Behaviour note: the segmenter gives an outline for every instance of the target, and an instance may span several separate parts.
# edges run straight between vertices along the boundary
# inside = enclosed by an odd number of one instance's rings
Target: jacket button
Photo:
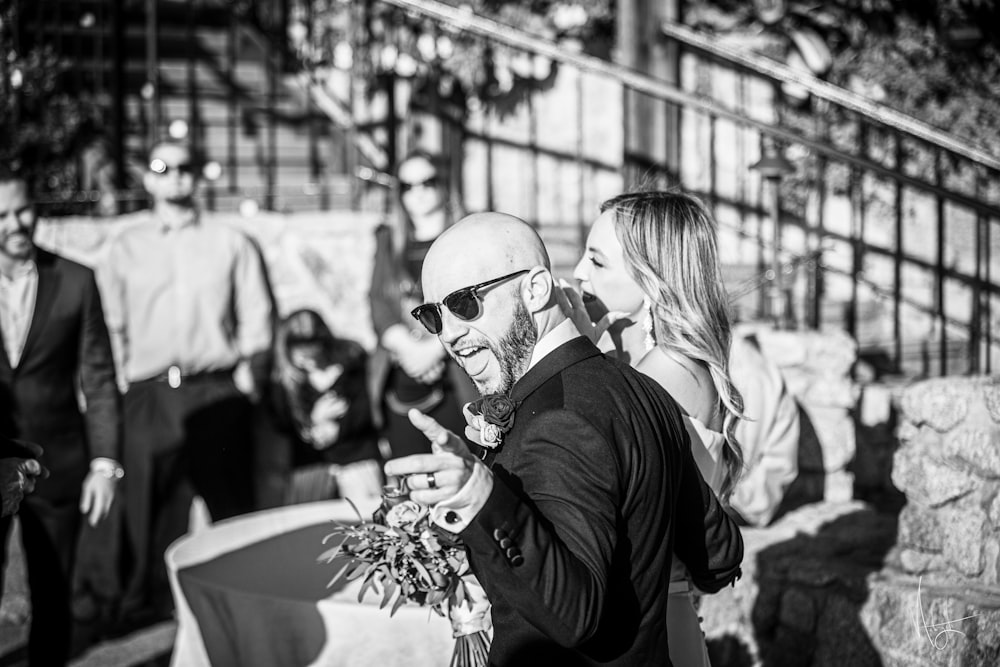
[[[521,555],[519,550],[515,547],[511,547],[506,549],[506,555],[508,559],[512,560],[517,557]]]
[[[456,512],[452,511],[448,511],[445,515],[445,519],[446,523],[451,524],[455,524],[460,521],[460,517]]]
[[[511,566],[518,567],[523,564],[524,558],[521,554],[517,554],[512,558],[510,560]]]
[[[503,549],[507,549],[514,545],[513,540],[508,537],[503,537],[499,542],[499,546]]]
[[[507,533],[502,529],[494,529],[493,535],[494,539],[498,542],[508,537]]]

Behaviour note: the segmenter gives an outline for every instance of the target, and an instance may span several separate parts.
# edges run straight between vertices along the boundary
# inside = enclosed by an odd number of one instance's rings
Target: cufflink
[[[456,512],[452,511],[447,511],[444,517],[446,523],[451,524],[455,524],[460,521],[460,517]]]

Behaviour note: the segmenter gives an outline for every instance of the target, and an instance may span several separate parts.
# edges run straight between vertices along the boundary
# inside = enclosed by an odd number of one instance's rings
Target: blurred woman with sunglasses
[[[743,455],[734,431],[743,414],[743,401],[730,376],[728,360],[731,341],[731,323],[718,260],[716,223],[699,200],[680,192],[649,192],[624,193],[605,202],[588,235],[585,254],[573,272],[584,293],[583,298],[567,285],[560,294],[561,305],[582,332],[589,333],[602,348],[658,381],[677,401],[686,415],[685,422],[692,440],[692,452],[703,476],[726,507],[743,467]],[[668,599],[668,631],[671,662],[676,665],[709,665],[706,647],[685,567],[674,559]],[[601,319],[599,326],[592,324],[587,310]]]
[[[424,255],[438,235],[464,215],[462,207],[450,193],[448,174],[441,159],[425,152],[417,151],[406,156],[397,167],[399,205],[395,228],[383,224],[376,230],[376,245],[370,300],[374,328],[378,339],[370,370],[371,393],[381,434],[389,445],[391,458],[431,451],[427,439],[411,425],[406,413],[413,408],[421,410],[455,433],[463,433],[465,426],[461,405],[477,397],[472,383],[456,364],[450,360],[437,339],[414,321],[409,312],[423,301],[419,283]]]
[[[381,461],[366,388],[366,353],[360,344],[334,335],[319,314],[303,308],[291,313],[279,323],[275,337],[273,375],[264,403],[268,411],[267,463],[275,485],[282,487],[275,504],[290,504],[330,499],[336,497],[358,498],[378,496],[382,487]]]

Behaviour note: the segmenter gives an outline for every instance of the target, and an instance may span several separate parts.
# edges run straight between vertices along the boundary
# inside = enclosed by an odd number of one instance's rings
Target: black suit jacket
[[[89,268],[38,248],[36,255],[38,283],[34,310],[21,358],[16,368],[12,369],[5,348],[0,345],[0,435],[36,442],[45,449],[40,462],[50,470],[50,478],[38,482],[34,495],[56,501],[65,501],[78,497],[92,457],[103,456],[120,460],[120,399],[116,384],[110,343],[94,275]],[[77,396],[79,390],[85,400],[86,412],[81,412]]]
[[[726,514],[696,468],[678,405],[655,381],[601,354],[593,344],[581,337],[563,344],[526,373],[513,387],[511,397],[517,404],[515,422],[498,453],[487,458],[495,475],[494,488],[485,506],[461,535],[469,551],[471,565],[491,600],[495,635],[489,661],[497,665],[669,665],[665,614],[671,555],[675,550],[688,567],[696,586],[714,592],[738,576],[743,543],[736,525]]]

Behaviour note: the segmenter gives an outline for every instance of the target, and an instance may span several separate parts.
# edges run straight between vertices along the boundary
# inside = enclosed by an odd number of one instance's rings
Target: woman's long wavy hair
[[[709,370],[724,411],[723,428],[726,444],[722,456],[726,469],[719,497],[727,503],[744,467],[742,450],[735,436],[736,425],[743,416],[743,399],[731,380],[729,369],[729,355],[732,337],[729,301],[722,279],[718,256],[716,223],[704,205],[695,197],[676,191],[642,191],[619,195],[601,204],[601,212],[613,210],[616,234],[622,246],[628,270],[651,304],[656,343],[675,353],[704,364]]]

